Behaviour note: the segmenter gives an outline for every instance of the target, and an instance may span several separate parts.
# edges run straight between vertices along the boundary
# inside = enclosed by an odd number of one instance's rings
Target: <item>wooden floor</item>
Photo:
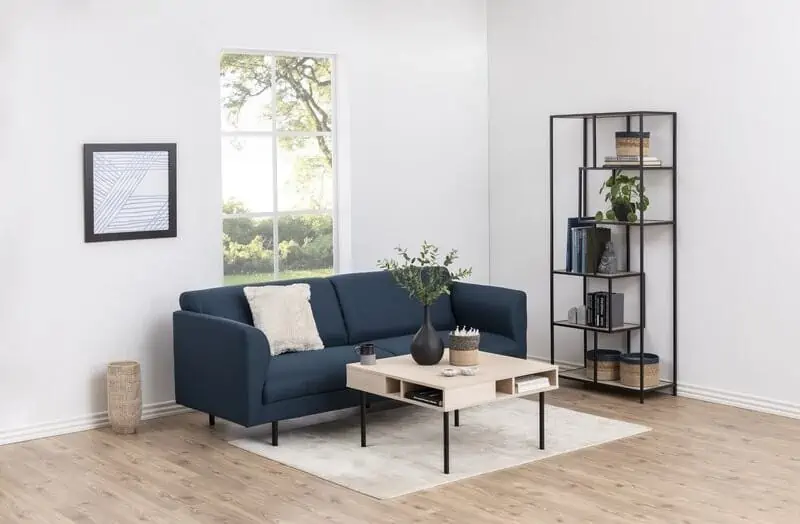
[[[474,478],[390,501],[379,501],[227,445],[219,436],[224,428],[208,429],[205,415],[192,413],[145,423],[137,436],[117,436],[104,429],[0,447],[0,522],[173,523],[191,522],[382,523],[592,523],[800,523],[800,421],[659,394],[643,406],[631,398],[567,387],[549,396],[552,404],[648,425],[655,430],[637,437]]]

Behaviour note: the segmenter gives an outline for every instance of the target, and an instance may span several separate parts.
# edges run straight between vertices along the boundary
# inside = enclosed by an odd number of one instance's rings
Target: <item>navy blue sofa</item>
[[[372,342],[377,346],[378,358],[408,354],[413,335],[422,321],[422,306],[410,298],[385,270],[317,278],[271,282],[257,285],[310,284],[311,306],[324,349],[271,356],[267,337],[253,325],[251,312],[241,286],[229,286],[186,292],[180,295],[180,310],[173,313],[175,391],[177,403],[207,413],[213,426],[215,416],[248,427],[273,422],[273,444],[277,444],[277,421],[358,405],[361,400],[357,392],[346,389],[345,364],[359,360],[353,348],[357,343]],[[526,358],[526,293],[504,288],[455,282],[449,296],[443,295],[432,307],[432,320],[446,342],[448,332],[459,324],[481,329],[481,350],[522,358]]]

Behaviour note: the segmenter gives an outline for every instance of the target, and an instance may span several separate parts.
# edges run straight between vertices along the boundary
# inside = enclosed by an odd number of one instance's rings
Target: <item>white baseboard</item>
[[[107,411],[68,419],[3,430],[0,430],[0,445],[26,441],[104,427],[109,425],[108,415]],[[142,420],[146,420],[189,412],[189,408],[177,405],[173,400],[145,405],[142,410]]]
[[[678,396],[732,406],[765,413],[800,419],[800,405],[777,400],[750,395],[692,385],[678,383]]]
[[[800,419],[800,405],[772,399],[699,386],[679,383],[678,388],[678,395],[683,397],[741,408],[759,412]],[[573,367],[582,367],[583,363],[570,362],[557,360],[555,364]],[[529,355],[528,359],[549,362],[549,359]]]

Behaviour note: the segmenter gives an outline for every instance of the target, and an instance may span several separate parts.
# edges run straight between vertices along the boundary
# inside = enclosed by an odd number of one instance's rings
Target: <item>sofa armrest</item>
[[[524,292],[501,287],[455,282],[451,290],[451,300],[455,318],[458,325],[471,327],[508,337],[516,342],[519,350],[519,356],[525,358],[527,354],[527,298]]]
[[[176,402],[245,426],[251,426],[261,406],[262,392],[271,356],[268,342],[263,332],[250,325],[219,317],[186,311],[175,311],[173,315],[174,369]]]

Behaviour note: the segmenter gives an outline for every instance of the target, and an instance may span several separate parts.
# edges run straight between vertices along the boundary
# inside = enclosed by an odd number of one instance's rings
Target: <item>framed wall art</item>
[[[95,242],[172,237],[177,237],[176,202],[176,143],[145,143],[141,144],[84,144],[84,222],[85,242]]]

